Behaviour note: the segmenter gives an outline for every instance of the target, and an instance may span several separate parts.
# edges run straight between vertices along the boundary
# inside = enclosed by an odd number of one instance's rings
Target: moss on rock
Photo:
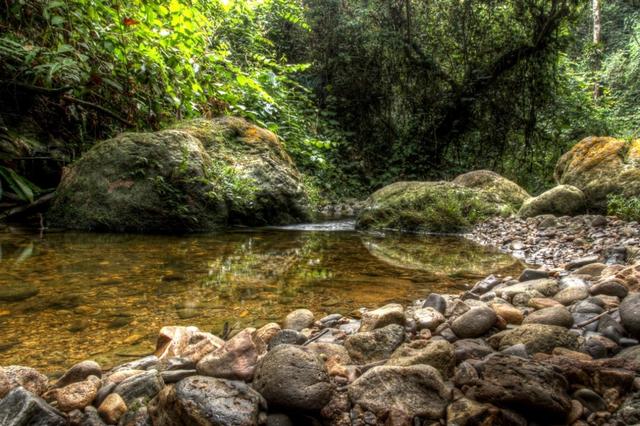
[[[640,195],[640,140],[626,141],[608,137],[588,137],[579,142],[569,151],[562,156],[556,165],[555,178],[558,183],[572,185],[582,190],[585,194],[588,209],[606,212],[606,203],[608,194],[616,194],[628,197]]]
[[[450,182],[415,182],[397,182],[380,189],[370,196],[357,219],[356,228],[366,230],[382,230],[389,229],[414,232],[463,232],[479,221],[492,216],[513,214],[515,209],[507,202],[500,202],[496,194],[479,189],[470,188]]]
[[[308,219],[308,199],[305,193],[301,177],[274,134],[238,118],[225,117],[212,120],[194,120],[180,123],[173,129],[150,133],[126,133],[97,144],[67,170],[58,189],[56,200],[48,217],[54,226],[78,229],[145,232],[177,232],[210,230],[233,224],[258,225],[290,223]]]
[[[516,211],[521,207],[524,201],[530,198],[529,193],[524,189],[514,182],[490,170],[476,170],[457,176],[452,182],[459,185],[484,191],[488,196],[493,198],[496,203],[507,203]]]
[[[568,215],[574,215],[584,213],[585,207],[585,195],[580,189],[570,185],[559,185],[535,197],[531,198],[525,201],[517,214],[522,217],[532,217],[544,214],[551,214],[559,216]]]

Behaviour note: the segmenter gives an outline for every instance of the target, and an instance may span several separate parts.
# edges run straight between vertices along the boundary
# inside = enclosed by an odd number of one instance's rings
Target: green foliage
[[[35,193],[36,195],[41,189],[24,177],[19,175],[14,170],[0,165],[0,198],[1,200],[5,192],[2,188],[2,182],[8,185],[18,199],[28,202],[33,202]]]
[[[619,195],[609,195],[607,199],[607,214],[628,221],[640,221],[640,197],[626,197]]]

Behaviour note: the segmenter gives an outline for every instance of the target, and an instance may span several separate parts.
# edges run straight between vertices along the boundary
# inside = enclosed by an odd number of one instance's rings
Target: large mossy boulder
[[[619,194],[627,197],[640,195],[640,140],[626,141],[609,137],[588,137],[579,142],[560,158],[555,168],[555,178],[559,184],[573,185],[583,191],[587,200],[587,207],[592,210],[605,210],[608,194]]]
[[[500,198],[496,193],[476,188],[471,188],[451,182],[440,181],[436,182],[396,182],[377,191],[369,197],[357,219],[356,225],[358,229],[369,230],[396,230],[414,232],[462,232],[478,222],[492,216],[513,214],[516,210],[512,204]]]
[[[552,214],[557,216],[570,215],[575,215],[584,213],[586,202],[584,193],[577,187],[569,185],[559,185],[535,197],[532,197],[524,202],[518,213],[519,217],[532,217],[545,214]]]
[[[224,117],[211,120],[200,119],[181,123],[172,129],[149,133],[126,133],[97,144],[67,170],[59,186],[56,199],[49,216],[52,225],[75,229],[144,232],[175,232],[211,230],[234,224],[251,225],[284,224],[308,220],[308,201],[300,176],[276,135],[239,118]]]
[[[527,191],[514,182],[492,171],[486,170],[476,170],[457,176],[452,182],[459,185],[480,190],[484,192],[496,202],[502,204],[507,203],[515,212],[519,209],[525,200],[531,198]]]

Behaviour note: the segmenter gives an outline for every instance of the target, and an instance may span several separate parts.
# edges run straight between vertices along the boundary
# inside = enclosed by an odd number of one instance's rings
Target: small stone
[[[119,394],[128,406],[137,398],[145,397],[150,399],[154,397],[164,388],[164,384],[160,375],[156,370],[150,370],[138,375],[126,379],[117,385],[113,392]]]
[[[83,381],[90,376],[102,377],[102,371],[100,365],[94,361],[88,360],[76,364],[69,369],[54,385],[53,388],[60,388],[69,385],[69,384]]]
[[[72,383],[59,389],[54,390],[54,397],[57,403],[57,407],[64,412],[68,412],[77,409],[82,409],[92,403],[96,396],[101,384],[100,379],[95,376],[89,376],[86,381]]]
[[[600,261],[600,256],[595,255],[588,256],[574,259],[569,262],[565,264],[565,268],[568,270],[576,269],[589,264],[596,263]]]
[[[439,313],[444,314],[446,310],[447,304],[445,298],[440,295],[436,293],[431,293],[425,300],[421,308],[432,308],[439,312]]]
[[[523,312],[519,309],[509,304],[503,303],[496,303],[491,305],[492,309],[509,324],[521,324],[524,318]]]
[[[579,350],[582,344],[583,339],[565,328],[558,326],[542,324],[524,324],[519,327],[511,330],[506,330],[493,335],[487,339],[489,344],[496,349],[501,350],[507,347],[520,343],[524,343],[529,354],[534,354],[538,352],[550,353],[555,347],[564,347],[573,350]]]
[[[286,329],[290,329],[300,331],[313,325],[314,321],[314,315],[310,310],[306,309],[297,309],[288,314],[284,321],[283,328]]]
[[[572,274],[579,275],[588,275],[592,277],[596,277],[600,276],[603,270],[607,268],[607,265],[603,263],[592,263],[587,265],[586,265],[575,270]]]
[[[471,309],[459,317],[451,324],[451,328],[456,335],[461,338],[472,338],[481,336],[485,333],[492,327],[496,320],[496,314],[493,309],[486,306],[479,306]]]
[[[403,343],[405,335],[404,328],[396,324],[392,324],[385,327],[369,332],[361,332],[348,336],[345,340],[344,345],[353,361],[360,363],[372,362],[386,359]]]
[[[475,424],[487,424],[482,421],[489,415],[489,405],[480,403],[463,397],[450,404],[447,408],[447,413],[446,417],[447,425],[462,426],[469,426]]]
[[[406,320],[403,306],[399,304],[389,304],[380,308],[370,311],[365,312],[362,316],[360,332],[365,332],[374,330],[392,324],[404,325]]]
[[[456,362],[459,363],[468,359],[481,359],[495,351],[482,339],[462,339],[455,342],[454,343]]]
[[[577,301],[585,299],[589,296],[589,292],[586,286],[584,287],[569,287],[559,291],[554,297],[554,299],[563,305],[567,306],[572,304]]]
[[[620,305],[619,310],[621,321],[622,324],[632,337],[640,338],[640,293],[631,293],[624,299]]]
[[[275,337],[281,330],[280,324],[274,323],[269,323],[259,328],[256,332],[256,336],[261,339],[264,343],[268,345],[273,337]]]
[[[523,324],[542,324],[558,326],[568,328],[572,327],[574,320],[570,312],[563,306],[556,306],[535,311],[530,314],[524,319]]]
[[[127,410],[127,406],[123,399],[116,393],[110,393],[102,402],[98,408],[98,413],[107,424],[111,424],[113,425],[117,424],[120,418]]]
[[[589,389],[585,388],[580,389],[573,394],[573,398],[579,401],[583,406],[587,408],[592,412],[605,411],[607,410],[607,406],[605,402],[600,395]]]
[[[559,302],[553,299],[549,298],[530,298],[527,305],[537,310],[556,306],[561,306],[563,305]]]
[[[539,279],[549,278],[549,272],[545,270],[538,269],[534,269],[526,268],[521,274],[517,280],[521,282],[534,280]]]
[[[619,297],[620,299],[624,299],[628,293],[628,289],[621,280],[615,278],[611,278],[595,283],[590,289],[590,293],[593,295],[606,295]]]
[[[286,344],[301,345],[306,342],[307,338],[301,333],[297,331],[289,329],[285,329],[279,331],[274,337],[270,339],[268,346],[269,351],[277,346],[282,344]]]
[[[9,382],[9,388],[12,389],[21,385],[26,390],[38,396],[42,395],[48,389],[48,378],[33,368],[21,366],[12,365],[3,368],[6,378]]]
[[[446,321],[444,315],[433,307],[428,307],[424,308],[418,308],[414,310],[413,317],[416,323],[416,328],[418,331],[424,329],[428,329],[433,332],[441,324]]]

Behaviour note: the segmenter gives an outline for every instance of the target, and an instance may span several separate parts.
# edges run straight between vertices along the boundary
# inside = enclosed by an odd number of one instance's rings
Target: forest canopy
[[[328,197],[358,196],[397,180],[444,178],[475,168],[492,168],[535,192],[549,187],[552,168],[559,156],[581,138],[592,134],[631,138],[640,130],[640,5],[637,0],[519,0],[497,1],[453,0],[191,0],[150,1],[128,0],[11,0],[0,5],[0,179],[17,197],[30,198],[42,188],[55,188],[61,167],[75,159],[96,142],[123,131],[159,129],[185,118],[239,115],[278,134],[309,183]]]

